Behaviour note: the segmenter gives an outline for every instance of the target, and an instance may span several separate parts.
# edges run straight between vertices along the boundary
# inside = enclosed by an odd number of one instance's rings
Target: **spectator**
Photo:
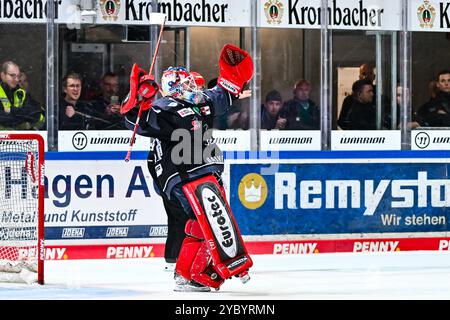
[[[368,63],[363,63],[359,68],[359,80],[366,80],[370,82],[373,86],[374,81],[376,77],[375,72],[375,67],[372,65]]]
[[[282,117],[287,119],[285,129],[290,130],[320,130],[320,109],[315,102],[310,99],[311,85],[309,81],[302,79],[297,82],[294,87],[293,94],[294,95],[293,99],[286,101],[280,114]]]
[[[397,106],[396,104],[397,121],[395,125],[395,128],[399,129],[400,127],[401,117],[400,119],[402,105],[402,101],[403,89],[400,85],[401,84],[397,84],[396,91],[396,100]],[[411,121],[407,125],[410,129],[414,129],[420,126],[418,122],[416,114],[412,114],[412,117]],[[391,127],[392,126],[391,121],[392,123],[392,116],[389,112],[389,114],[386,114],[386,120],[385,118],[386,123],[389,123]],[[406,95],[409,96],[410,94],[408,89]]]
[[[92,106],[84,102],[80,101],[80,99],[82,88],[82,81],[79,74],[72,72],[63,77],[63,91],[64,93],[59,102],[59,130],[79,130],[94,129],[92,122]]]
[[[417,113],[419,118],[419,122],[421,126],[430,127],[450,127],[450,70],[444,70],[438,73],[436,86],[438,90],[435,97],[420,107]]]
[[[45,121],[44,112],[40,106],[30,95],[26,90],[19,85],[20,74],[20,69],[18,65],[10,60],[1,65],[0,99],[0,129],[5,130],[17,130],[40,129],[44,127]]]
[[[19,78],[19,86],[27,91],[28,91],[29,87],[28,77],[26,73],[25,72],[21,72]]]
[[[342,104],[340,113],[338,119],[338,124],[341,129],[345,130],[349,128],[350,123],[349,114],[350,108],[353,102],[352,100],[354,96],[353,94],[345,97]],[[374,68],[371,64],[365,63],[359,67],[359,80],[366,80],[373,84],[375,77],[375,73]],[[375,92],[375,86],[374,88],[374,94]],[[375,95],[374,98],[375,100]]]
[[[102,78],[100,82],[100,94],[93,97],[92,105],[94,109],[94,115],[98,118],[105,120],[103,121],[96,121],[95,124],[96,129],[110,130],[113,129],[125,129],[123,122],[123,118],[120,113],[119,83],[119,78],[117,74],[113,73],[106,73]]]
[[[373,102],[374,98],[374,91],[372,83],[368,80],[357,80],[352,86],[352,96],[351,103],[347,117],[348,121],[345,129],[352,130],[376,130],[376,110]]]
[[[428,89],[430,96],[432,99],[436,98],[436,96],[439,91],[438,87],[437,86],[437,81],[435,80],[433,80],[429,82]]]
[[[352,94],[346,96],[343,101],[342,104],[338,118],[337,122],[339,127],[344,130],[350,129],[349,128],[350,124],[350,120],[349,115],[350,117],[350,109],[353,102],[353,98],[354,94],[352,91]]]
[[[377,89],[374,83],[376,77],[375,72],[375,68],[372,64],[364,63],[359,68],[359,80],[365,80],[371,83],[373,87],[374,94],[373,99],[373,105],[376,106],[377,104],[376,99],[376,95]],[[353,103],[352,99],[355,98],[353,94],[346,97],[343,101],[338,119],[338,124],[340,128],[345,130],[349,129],[348,126],[350,121],[348,117],[349,117],[350,108]],[[387,128],[391,128],[391,124],[387,120],[390,119],[390,101],[388,97],[382,94],[382,107],[383,113],[382,117],[383,121],[383,127]]]
[[[272,90],[266,95],[265,102],[261,108],[261,129],[268,129],[266,130],[275,129],[284,129],[286,123],[286,119],[279,116],[279,114],[283,105],[281,94],[277,90]]]

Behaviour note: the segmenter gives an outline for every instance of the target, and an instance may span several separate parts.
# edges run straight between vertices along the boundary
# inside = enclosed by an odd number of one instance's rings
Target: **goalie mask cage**
[[[39,134],[18,134],[0,133],[0,262],[0,282],[9,282],[44,283],[44,249],[43,245],[44,239],[44,140]]]

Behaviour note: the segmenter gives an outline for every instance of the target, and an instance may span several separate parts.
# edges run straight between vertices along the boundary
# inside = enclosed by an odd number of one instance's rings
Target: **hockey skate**
[[[175,282],[175,286],[174,291],[179,292],[210,292],[211,288],[207,286],[205,286],[197,282],[192,280],[190,281],[182,276],[175,273],[174,276]]]

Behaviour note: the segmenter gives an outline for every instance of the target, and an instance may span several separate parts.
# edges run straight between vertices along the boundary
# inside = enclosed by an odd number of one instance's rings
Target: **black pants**
[[[177,260],[183,241],[185,237],[185,233],[184,229],[189,217],[184,211],[179,201],[175,198],[170,200],[164,195],[162,195],[163,201],[167,216],[168,220],[168,232],[166,241],[165,246],[165,250],[164,255],[166,262],[173,263]]]
[[[179,200],[174,196],[170,201],[166,194],[162,192],[157,182],[157,176],[151,161],[151,154],[149,154],[148,169],[154,181],[154,186],[156,190],[162,198],[167,217],[168,232],[165,247],[164,257],[166,262],[171,263],[176,263],[181,247],[186,235],[184,229],[189,217],[183,208]]]

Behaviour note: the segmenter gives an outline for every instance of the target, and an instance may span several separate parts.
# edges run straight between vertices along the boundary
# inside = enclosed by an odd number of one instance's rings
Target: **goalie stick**
[[[167,17],[164,14],[163,22],[162,20],[160,31],[157,42],[155,50],[149,72],[148,74],[150,75],[154,72],[153,71],[160,45],[164,28]],[[140,105],[140,106],[137,118],[135,124],[133,132],[130,143],[130,146],[126,156],[125,159],[126,162],[129,162],[131,156],[132,148],[133,147],[136,134],[139,124],[143,109],[142,105]]]

